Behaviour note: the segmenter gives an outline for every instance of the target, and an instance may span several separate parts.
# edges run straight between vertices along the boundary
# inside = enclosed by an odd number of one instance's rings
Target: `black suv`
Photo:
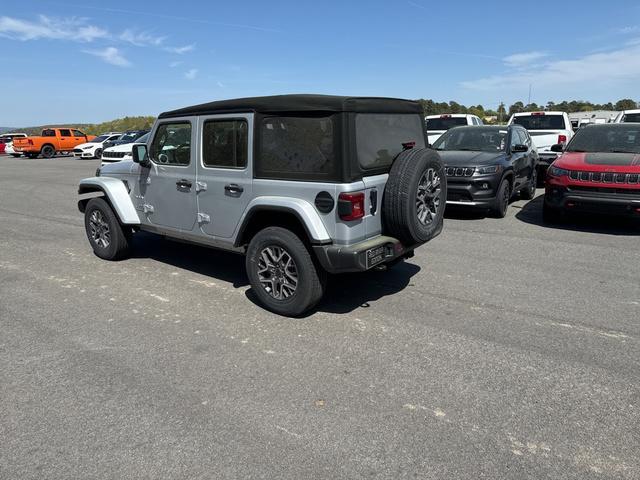
[[[451,129],[444,134],[434,143],[433,148],[439,152],[446,169],[448,183],[447,204],[452,205],[488,209],[494,217],[503,218],[506,214],[509,202],[513,195],[518,191],[523,199],[533,199],[536,191],[538,154],[526,129],[516,125],[509,126],[462,126]]]

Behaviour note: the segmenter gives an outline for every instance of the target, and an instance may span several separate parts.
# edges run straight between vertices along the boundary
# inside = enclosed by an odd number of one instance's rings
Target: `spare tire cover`
[[[430,149],[416,148],[405,150],[399,154],[393,162],[385,188],[383,200],[383,220],[386,234],[394,237],[407,245],[412,245],[426,242],[439,233],[441,229],[447,194],[447,186],[444,166],[437,152]]]

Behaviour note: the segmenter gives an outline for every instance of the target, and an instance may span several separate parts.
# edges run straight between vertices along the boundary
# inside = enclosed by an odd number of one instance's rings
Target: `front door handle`
[[[236,184],[229,184],[224,186],[225,191],[230,193],[233,194],[237,194],[242,193],[244,189],[240,186]]]
[[[192,182],[186,179],[181,179],[176,182],[176,185],[180,188],[190,189],[192,186]]]

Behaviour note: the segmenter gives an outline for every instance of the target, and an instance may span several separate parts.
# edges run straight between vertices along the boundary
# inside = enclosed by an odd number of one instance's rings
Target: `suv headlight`
[[[552,165],[552,166],[549,167],[548,172],[550,175],[555,177],[568,176],[570,172],[568,170],[556,167]]]
[[[500,172],[502,168],[500,165],[491,165],[493,166],[477,167],[476,167],[475,171],[475,175],[481,175],[492,174]]]

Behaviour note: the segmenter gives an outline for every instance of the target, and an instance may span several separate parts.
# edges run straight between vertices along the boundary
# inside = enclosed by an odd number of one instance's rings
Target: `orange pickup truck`
[[[96,136],[84,134],[81,130],[66,128],[47,128],[42,130],[41,136],[32,136],[14,139],[13,147],[16,153],[22,153],[31,158],[36,158],[39,154],[44,158],[51,158],[58,152],[71,151],[78,145],[92,140]]]

